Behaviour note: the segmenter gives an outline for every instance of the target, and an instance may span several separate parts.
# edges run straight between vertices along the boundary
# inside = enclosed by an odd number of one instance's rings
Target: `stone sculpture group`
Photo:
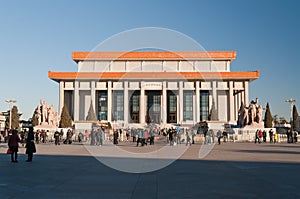
[[[35,117],[37,118],[40,125],[47,125],[51,126],[58,127],[59,123],[59,116],[57,112],[55,111],[54,106],[55,105],[48,105],[47,102],[41,99],[40,102],[41,105],[38,106],[35,112]]]
[[[253,126],[258,125],[263,126],[262,116],[263,108],[261,105],[258,105],[258,100],[257,97],[255,101],[252,100],[249,106],[247,108],[242,102],[242,104],[238,113],[238,125],[242,128],[246,126]]]

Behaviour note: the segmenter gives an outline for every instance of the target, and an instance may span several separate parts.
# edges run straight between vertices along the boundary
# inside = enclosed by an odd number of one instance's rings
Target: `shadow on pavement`
[[[298,149],[296,148],[300,148],[300,146],[297,142],[297,144],[294,144],[290,143],[292,144],[282,145],[278,145],[276,144],[272,145],[274,144],[266,145],[267,147],[278,148],[282,148],[280,147],[285,148],[291,148],[292,149],[293,148]]]
[[[104,165],[93,157],[87,156],[68,156],[46,155],[35,155],[32,163],[25,162],[26,158],[25,154],[19,155],[19,163],[11,163],[8,155],[0,153],[0,198],[222,198],[252,198],[256,197],[263,198],[299,198],[299,173],[300,165],[295,163],[254,162],[232,161],[183,160],[178,160],[169,166],[157,171],[148,173],[134,174],[121,172],[110,168]],[[248,152],[262,152],[258,150]]]
[[[251,153],[255,153],[260,154],[258,153],[274,154],[297,154],[295,155],[299,154],[300,156],[300,151],[291,151],[275,150],[236,150],[236,152]]]

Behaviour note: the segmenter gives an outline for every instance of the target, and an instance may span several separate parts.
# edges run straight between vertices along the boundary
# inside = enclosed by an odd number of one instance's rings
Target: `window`
[[[208,120],[209,112],[209,91],[200,91],[200,120],[203,121]]]
[[[107,120],[107,109],[108,111],[107,106],[107,91],[99,91],[98,96],[98,119],[101,120]]]
[[[152,111],[155,112],[160,112],[160,108],[161,110],[160,106],[161,96],[159,95],[154,95],[153,98]]]
[[[184,121],[189,120],[193,120],[193,91],[184,91],[183,96],[183,119]]]
[[[132,101],[131,100],[132,104],[132,111],[135,112],[139,112],[139,97],[141,97],[137,95],[133,95],[131,99]]]
[[[131,122],[138,123],[139,121],[139,108],[140,92],[138,91],[134,91],[131,96],[130,99],[130,114]]]
[[[167,94],[167,123],[176,123],[177,121],[177,98],[176,94],[171,91],[168,91]]]
[[[176,112],[177,110],[177,96],[172,92],[170,92],[168,96],[168,108],[169,112]]]
[[[124,120],[124,96],[123,91],[113,91],[113,120]]]

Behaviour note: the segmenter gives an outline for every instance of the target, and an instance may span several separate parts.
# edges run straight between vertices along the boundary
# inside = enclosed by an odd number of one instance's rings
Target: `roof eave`
[[[59,82],[62,80],[101,80],[99,79],[106,80],[132,80],[136,79],[143,80],[159,80],[157,79],[174,80],[182,79],[191,80],[246,80],[250,82],[254,81],[260,77],[260,72],[258,69],[257,71],[247,72],[187,72],[129,72],[87,72],[56,72],[48,71],[48,77],[54,81]]]
[[[193,52],[72,52],[72,58],[75,62],[92,60],[90,61],[107,61],[126,60],[130,61],[131,60],[188,60],[225,60],[232,61],[236,59],[236,51],[211,51],[207,52],[203,51],[197,51]]]

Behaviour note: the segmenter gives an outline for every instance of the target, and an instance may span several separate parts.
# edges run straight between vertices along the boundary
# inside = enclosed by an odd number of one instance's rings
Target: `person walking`
[[[8,142],[8,146],[12,152],[11,155],[11,162],[17,163],[18,162],[17,157],[18,159],[18,147],[19,147],[18,143],[21,141],[18,135],[17,136],[18,131],[16,130],[12,130],[12,134],[9,139]]]
[[[195,136],[195,132],[192,131],[192,144],[195,144],[195,139],[194,139],[196,135]]]
[[[295,144],[296,143],[298,142],[298,132],[296,131],[295,130],[293,134],[294,140],[293,138]]]
[[[64,135],[64,132],[62,128],[59,134],[59,141],[60,143]]]
[[[101,128],[101,133],[100,144],[102,147],[103,144],[103,140],[104,142],[105,138],[104,128]]]
[[[94,129],[91,130],[90,139],[89,138],[90,142],[90,145],[93,145],[91,146],[95,145],[95,137],[96,135]]]
[[[207,135],[207,144],[209,144],[209,146],[212,142],[212,129],[209,129]]]
[[[100,144],[101,138],[101,134],[100,129],[99,127],[96,131],[96,145],[99,146]]]
[[[266,143],[267,137],[267,133],[264,129],[263,134],[263,143]]]
[[[263,133],[264,132],[260,129],[258,133],[259,143],[260,145],[262,143]]]
[[[26,144],[25,148],[26,146],[26,153],[28,156],[28,160],[27,158],[26,162],[32,162],[33,157],[33,153],[36,153],[36,148],[34,142],[34,136],[33,127],[29,127],[29,130]]]
[[[89,140],[89,134],[88,130],[85,130],[85,136],[84,134],[85,138],[85,142],[88,142]]]
[[[147,129],[145,129],[143,133],[142,144],[142,146],[147,145],[149,137],[149,134]]]
[[[273,143],[273,133],[274,135],[273,129],[270,129],[269,133],[270,143]]]
[[[138,129],[138,134],[137,145],[136,145],[138,148],[139,144],[140,142],[142,147],[143,145],[142,144],[143,134],[143,130],[142,129]]]
[[[174,145],[174,141],[173,140],[174,134],[173,130],[170,130],[168,136],[169,134],[169,138],[170,146],[173,146]]]
[[[259,129],[257,129],[255,133],[255,145],[258,141],[259,143],[259,136],[258,135]]]
[[[154,145],[154,130],[151,129],[150,132],[150,145]]]
[[[20,133],[21,138],[21,142],[22,146],[23,147],[25,143],[25,138],[27,131],[26,133],[26,129],[23,129]]]
[[[130,137],[129,130],[128,128],[126,131],[126,141],[129,141]]]
[[[291,130],[289,130],[286,132],[287,138],[287,143],[292,143],[292,135]]]
[[[223,136],[223,142],[226,143],[228,139],[227,140],[228,136],[227,138],[228,135],[226,130],[225,127],[222,134]]]
[[[119,144],[118,143],[119,134],[117,128],[115,131],[114,129],[113,138],[113,144],[115,145]]]
[[[191,140],[191,138],[188,131],[186,131],[186,147],[187,145],[191,146],[192,145]]]
[[[221,130],[218,130],[217,133],[218,143],[220,146],[221,142],[221,138],[223,137],[222,134]]]
[[[67,137],[65,141],[64,140],[64,144],[72,144],[72,139],[73,133],[71,129],[70,128],[67,132]]]
[[[39,130],[37,130],[37,133],[36,131],[35,136],[36,144],[39,144],[40,136]]]
[[[84,137],[85,136],[81,133],[83,132],[79,132],[78,137],[78,142],[81,143],[83,141]]]
[[[54,135],[55,141],[55,145],[60,145],[59,140],[60,135],[59,131],[55,131]]]
[[[274,133],[274,145],[278,140],[278,134],[276,133]]]
[[[207,144],[207,131],[205,129],[203,133],[204,135],[204,144]]]

